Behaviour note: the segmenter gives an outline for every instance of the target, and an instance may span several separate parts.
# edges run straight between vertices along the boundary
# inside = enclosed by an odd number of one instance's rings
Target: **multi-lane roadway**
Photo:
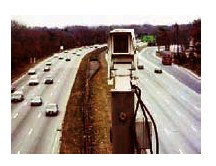
[[[67,102],[81,60],[84,55],[95,48],[83,48],[82,50],[76,49],[70,50],[66,53],[61,53],[64,59],[59,59],[60,54],[56,54],[57,57],[52,56],[35,66],[36,72],[39,79],[39,85],[33,86],[28,85],[30,75],[26,74],[14,82],[16,88],[24,92],[25,100],[19,103],[12,103],[11,108],[11,153],[58,153],[60,143],[61,129]],[[142,99],[152,114],[157,125],[158,129],[160,148],[160,153],[201,153],[201,79],[195,76],[186,70],[176,65],[168,66],[161,65],[161,59],[155,56],[156,47],[149,47],[144,49],[139,55],[139,63],[144,64],[144,70],[138,70],[139,79],[138,84],[142,91]],[[59,116],[51,117],[45,116],[45,107],[47,103],[58,103],[60,111]],[[30,99],[38,94],[43,100],[42,106],[30,107]],[[48,85],[44,84],[44,80],[47,75],[51,75],[54,79],[54,84]],[[44,72],[43,70],[49,60],[52,62],[50,72]],[[154,73],[154,69],[158,67],[162,69],[162,74],[158,74]],[[69,57],[71,61],[66,62],[64,57]],[[137,118],[141,118],[141,112],[138,112]],[[78,57],[73,51],[81,55]],[[155,145],[154,138],[153,133],[153,145]]]
[[[195,76],[190,72],[176,65],[169,66],[165,66],[161,65],[161,59],[155,56],[156,51],[156,47],[146,47],[139,55],[139,62],[144,65],[144,70],[138,70],[139,82],[139,86],[142,91],[142,98],[144,102],[152,114],[154,118],[157,125],[158,129],[160,148],[160,153],[172,153],[176,154],[181,153],[193,153],[197,154],[201,153],[201,79]],[[162,68],[162,74],[153,73],[155,68]],[[141,112],[139,112],[137,118],[142,118]],[[155,146],[154,137],[153,133],[153,147]]]
[[[89,48],[77,49],[73,49],[66,52],[56,54],[41,62],[34,67],[39,80],[39,84],[34,86],[29,86],[28,83],[30,77],[27,73],[13,83],[18,90],[22,90],[24,94],[25,100],[21,102],[11,104],[11,153],[58,153],[60,143],[61,131],[62,124],[66,108],[67,103],[79,65],[83,56],[89,52],[94,50],[94,47]],[[45,116],[45,108],[48,103],[54,103],[58,104],[60,112],[57,116],[49,117]],[[43,101],[42,106],[30,106],[30,98],[40,95]],[[53,78],[54,84],[44,84],[44,78],[50,74]],[[51,61],[50,71],[46,72],[43,71],[45,66],[48,61]],[[68,57],[72,60],[70,61],[66,61],[65,58]],[[58,59],[61,55],[64,59]]]

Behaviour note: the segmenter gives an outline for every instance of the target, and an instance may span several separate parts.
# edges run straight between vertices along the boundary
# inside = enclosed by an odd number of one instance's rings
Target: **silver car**
[[[28,74],[28,75],[32,75],[36,74],[36,70],[34,69],[29,69]]]
[[[39,81],[37,75],[35,75],[31,76],[31,78],[29,79],[29,83],[30,87],[32,85],[38,85],[39,83]]]
[[[15,91],[11,96],[11,102],[20,102],[24,100],[24,95],[22,91]]]
[[[57,116],[59,112],[59,109],[57,104],[55,103],[50,103],[46,105],[46,107],[45,112],[46,116]]]
[[[40,96],[36,96],[30,99],[32,100],[30,102],[32,107],[33,106],[41,106],[42,104],[42,98]]]

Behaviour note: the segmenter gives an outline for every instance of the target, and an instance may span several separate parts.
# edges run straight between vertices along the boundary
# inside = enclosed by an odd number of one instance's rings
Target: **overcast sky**
[[[39,15],[16,15],[11,18],[29,26],[36,26],[57,27],[61,28],[70,25],[86,25],[90,26],[99,25],[128,24],[142,24],[163,25],[171,25],[176,23],[180,24],[189,23],[196,19],[200,18],[199,16],[193,15],[194,16],[182,15],[159,16],[133,15],[128,15],[124,16],[120,15],[114,16],[116,15],[71,15],[73,16],[65,15],[43,15],[45,16]]]

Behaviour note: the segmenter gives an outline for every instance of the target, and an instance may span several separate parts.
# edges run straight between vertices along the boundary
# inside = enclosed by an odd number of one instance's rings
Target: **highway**
[[[24,93],[25,100],[19,103],[11,103],[11,153],[16,154],[25,153],[23,154],[52,153],[58,153],[60,142],[59,142],[61,135],[61,128],[64,117],[65,112],[68,99],[74,82],[79,65],[83,56],[90,52],[96,48],[90,48],[88,47],[81,50],[78,48],[70,50],[66,53],[64,52],[62,53],[54,54],[58,56],[60,54],[64,57],[70,57],[72,61],[65,61],[65,59],[58,59],[58,57],[50,57],[36,65],[35,67],[39,80],[39,84],[34,86],[29,86],[28,81],[31,76],[26,73],[12,84],[15,84],[17,89],[22,90]],[[57,116],[53,117],[49,117],[45,116],[45,107],[47,103],[53,103],[51,102],[57,103],[59,107],[60,112]],[[36,106],[34,107],[30,106],[30,99],[36,95],[40,95],[43,101],[42,106]],[[49,75],[53,76],[54,84],[44,84],[44,78]],[[51,61],[52,63],[50,71],[46,72],[43,71],[47,61]],[[78,53],[81,55],[71,54],[74,52]]]
[[[138,73],[139,80],[138,84],[142,91],[142,97],[143,101],[148,108],[152,114],[154,118],[157,125],[159,137],[160,149],[160,153],[165,154],[201,154],[201,79],[195,77],[189,72],[182,68],[175,65],[169,66],[165,66],[161,65],[161,60],[155,56],[156,51],[156,47],[148,47],[139,52],[139,62],[144,65],[144,70],[139,70]],[[162,74],[157,74],[153,72],[156,67],[161,67],[163,72]],[[138,119],[142,118],[141,110],[139,110],[137,117]],[[153,133],[153,147],[155,147],[155,137]]]

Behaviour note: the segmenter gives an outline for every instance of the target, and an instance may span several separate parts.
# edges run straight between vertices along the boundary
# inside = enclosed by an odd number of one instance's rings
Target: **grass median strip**
[[[77,154],[84,153],[84,139],[83,108],[84,101],[85,95],[85,83],[88,76],[87,72],[88,72],[87,64],[89,63],[89,58],[97,56],[100,64],[100,68],[94,75],[90,82],[89,90],[90,94],[90,98],[89,103],[91,105],[92,127],[92,145],[91,145],[93,149],[92,153],[111,153],[111,146],[109,140],[109,128],[111,124],[110,105],[109,89],[106,78],[107,76],[107,68],[105,58],[105,53],[104,48],[100,50],[93,52],[86,55],[81,62],[71,93],[67,106],[67,109],[63,125],[61,142],[60,153]]]

